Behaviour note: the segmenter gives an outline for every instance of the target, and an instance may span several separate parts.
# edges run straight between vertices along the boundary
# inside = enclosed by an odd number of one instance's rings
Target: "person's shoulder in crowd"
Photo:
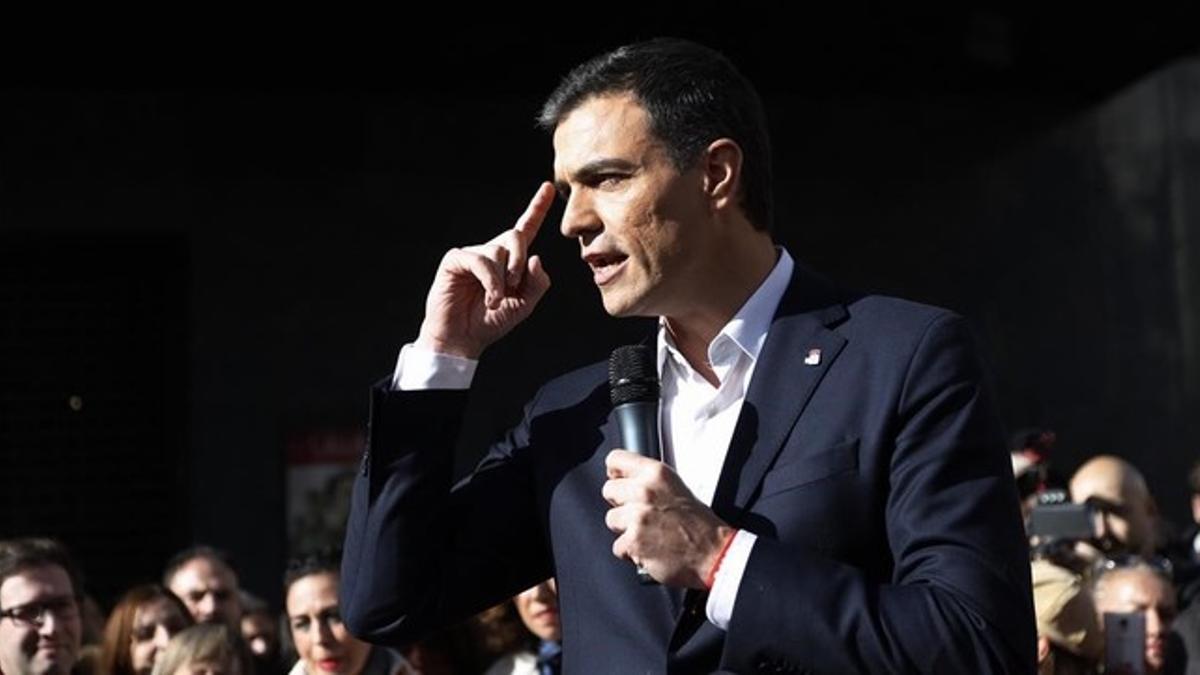
[[[532,651],[519,651],[507,655],[499,659],[485,671],[484,675],[538,675],[537,657]]]

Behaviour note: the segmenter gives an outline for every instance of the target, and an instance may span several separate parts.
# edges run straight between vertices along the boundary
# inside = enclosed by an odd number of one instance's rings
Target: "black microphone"
[[[647,345],[640,344],[619,347],[612,352],[609,361],[610,398],[619,428],[623,447],[642,456],[661,461],[661,452],[659,440],[659,419],[660,387],[654,349]],[[654,584],[658,583],[639,565],[637,572],[639,581],[643,584]]]
[[[609,361],[610,397],[620,430],[622,444],[626,449],[648,458],[662,460],[659,439],[659,413],[660,389],[654,349],[647,345],[638,344],[619,347],[612,352]]]

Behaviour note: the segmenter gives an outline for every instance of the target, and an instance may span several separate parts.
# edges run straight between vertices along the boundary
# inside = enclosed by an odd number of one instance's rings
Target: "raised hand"
[[[554,200],[555,189],[548,181],[539,187],[525,211],[512,227],[483,244],[451,249],[442,259],[427,297],[425,317],[415,345],[439,353],[477,359],[484,350],[526,318],[549,288],[551,282],[537,255],[529,256],[528,249],[536,236]]]

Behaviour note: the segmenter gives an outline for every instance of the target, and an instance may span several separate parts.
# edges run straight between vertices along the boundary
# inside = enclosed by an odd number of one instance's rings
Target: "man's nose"
[[[216,604],[214,595],[211,593],[206,593],[201,597],[196,606],[199,614],[199,618],[205,618],[214,614]]]
[[[312,625],[315,632],[313,639],[315,644],[326,646],[332,645],[335,641],[330,626],[324,621],[317,621]]]
[[[1156,609],[1150,608],[1145,612],[1146,616],[1146,633],[1150,636],[1157,636],[1166,633],[1170,627],[1170,621],[1165,617]]]
[[[535,599],[544,604],[550,605],[554,604],[555,597],[550,585],[550,582],[546,581],[541,583],[535,588],[534,595]]]
[[[586,244],[589,233],[593,234],[603,227],[593,207],[592,200],[582,191],[577,191],[572,192],[567,198],[560,226],[560,230],[563,236],[569,238],[579,238]]]
[[[54,635],[58,626],[59,618],[56,612],[46,609],[42,609],[42,622],[38,632],[42,635]]]
[[[161,625],[158,625],[155,630],[153,644],[160,650],[165,649],[171,637],[166,627]]]

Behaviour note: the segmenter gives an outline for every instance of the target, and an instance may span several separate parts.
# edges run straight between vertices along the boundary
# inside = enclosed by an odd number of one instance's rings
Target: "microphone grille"
[[[655,349],[645,343],[619,347],[612,352],[609,361],[609,378],[611,403],[615,406],[625,403],[657,401],[659,397],[659,385]]]

